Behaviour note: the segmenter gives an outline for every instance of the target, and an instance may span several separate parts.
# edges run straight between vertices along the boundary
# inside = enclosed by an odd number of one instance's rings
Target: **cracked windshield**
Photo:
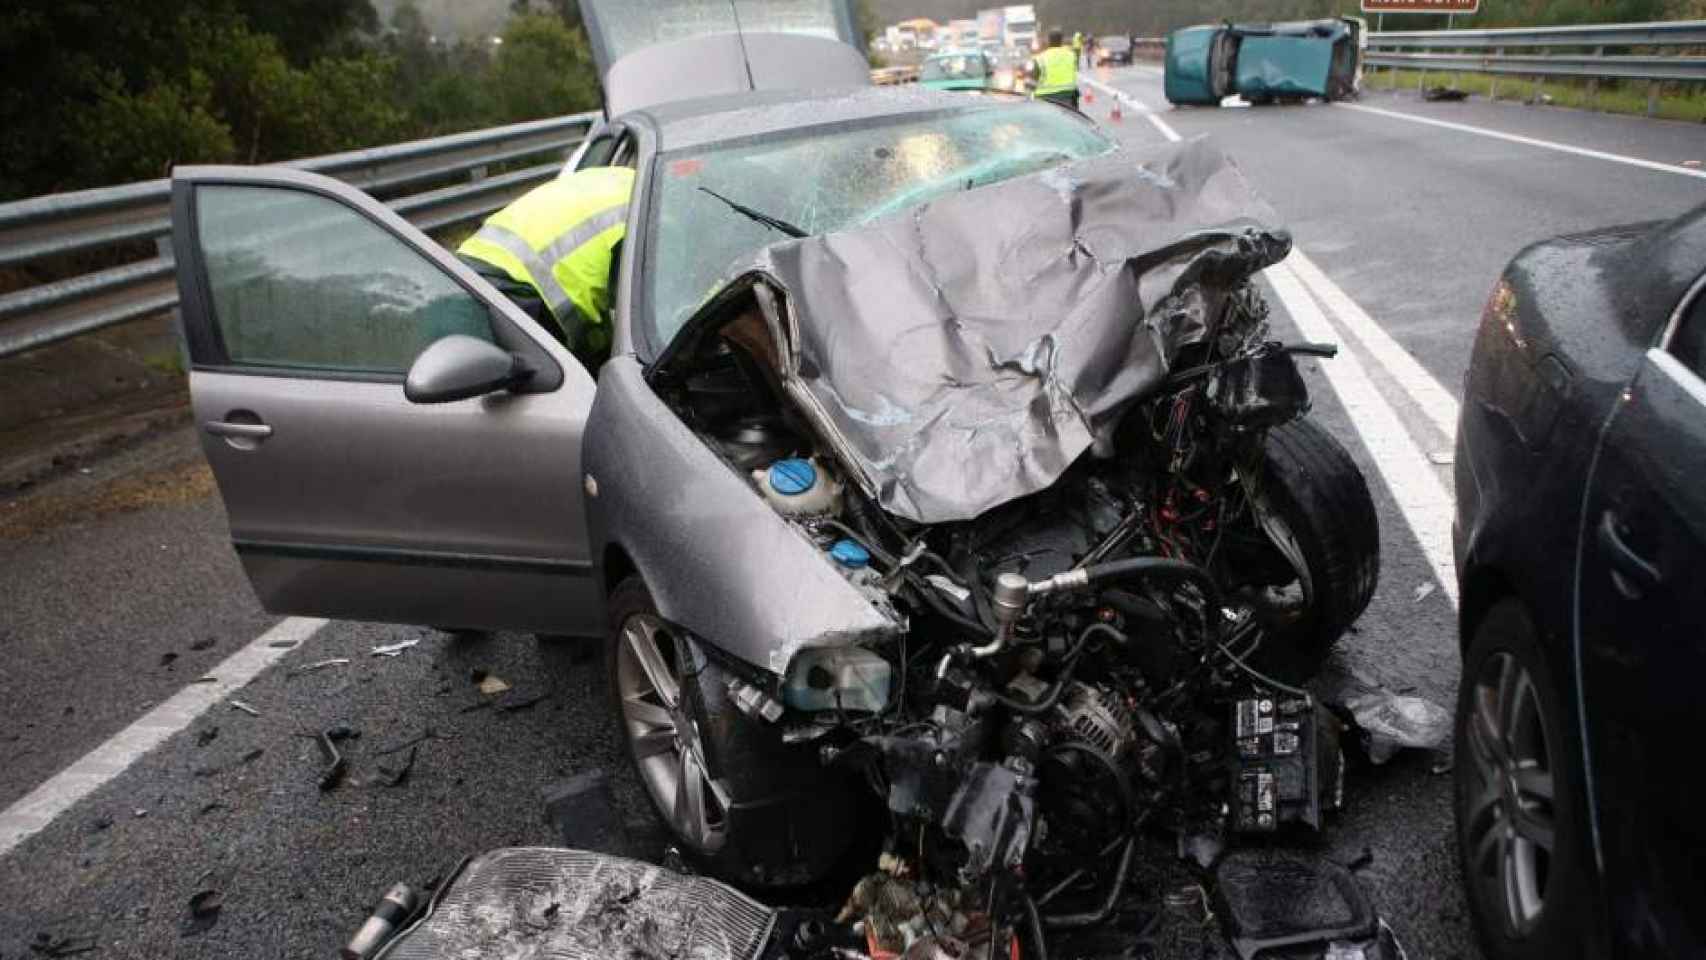
[[[1106,152],[1114,147],[1107,137],[1075,117],[1047,107],[1016,104],[971,109],[914,120],[877,122],[824,130],[810,128],[735,146],[666,153],[659,157],[654,176],[661,185],[651,213],[656,224],[648,276],[651,284],[650,311],[659,342],[667,341],[741,256],[786,237],[786,231],[743,217],[707,190],[814,235],[855,226],[910,208],[938,196],[971,189]]]

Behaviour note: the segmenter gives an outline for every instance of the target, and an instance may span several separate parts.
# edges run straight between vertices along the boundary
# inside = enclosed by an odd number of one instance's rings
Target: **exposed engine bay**
[[[1339,724],[1305,689],[1265,673],[1254,660],[1306,667],[1326,648],[1308,632],[1343,628],[1308,614],[1314,588],[1305,559],[1264,489],[1268,432],[1295,428],[1309,401],[1292,354],[1333,355],[1331,346],[1279,344],[1269,338],[1266,304],[1241,276],[1203,338],[1180,357],[1162,390],[1128,408],[1108,443],[1077,460],[1054,485],[966,520],[923,525],[879,508],[814,421],[792,402],[773,365],[778,298],[762,287],[731,303],[728,322],[664,368],[655,383],[686,423],[902,630],[893,644],[805,647],[777,683],[747,671],[730,694],[755,721],[775,725],[788,743],[814,746],[823,765],[856,771],[882,800],[891,824],[880,867],[857,886],[838,919],[861,924],[869,957],[1046,956],[1050,937],[1106,923],[1124,898],[1141,831],[1172,833],[1208,867],[1232,837],[1318,827],[1343,798]]]

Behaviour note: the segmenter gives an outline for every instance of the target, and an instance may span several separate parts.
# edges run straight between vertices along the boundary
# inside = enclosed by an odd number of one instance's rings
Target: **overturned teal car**
[[[1174,31],[1166,39],[1164,90],[1166,98],[1175,105],[1216,105],[1235,93],[1254,105],[1315,98],[1332,100],[1354,98],[1360,86],[1365,24],[1354,17],[1264,24],[1222,24],[1185,27]]]

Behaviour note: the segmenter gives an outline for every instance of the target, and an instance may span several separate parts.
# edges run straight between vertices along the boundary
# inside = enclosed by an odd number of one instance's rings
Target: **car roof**
[[[826,91],[778,90],[710,97],[659,104],[626,116],[642,116],[658,130],[660,151],[676,150],[801,128],[872,119],[991,108],[1010,101],[976,98],[911,86],[886,86]]]

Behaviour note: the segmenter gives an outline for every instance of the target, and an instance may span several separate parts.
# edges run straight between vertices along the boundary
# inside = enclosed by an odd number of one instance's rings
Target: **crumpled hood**
[[[1195,141],[1142,152],[1122,151],[936,200],[861,228],[773,244],[735,272],[761,272],[786,293],[794,357],[782,375],[803,391],[868,493],[891,513],[924,523],[963,520],[1052,484],[1089,446],[1106,442],[1126,409],[1161,385],[1181,347],[1197,341],[1238,282],[1289,253],[1290,237],[1259,225],[1272,214],[1219,149]]]

